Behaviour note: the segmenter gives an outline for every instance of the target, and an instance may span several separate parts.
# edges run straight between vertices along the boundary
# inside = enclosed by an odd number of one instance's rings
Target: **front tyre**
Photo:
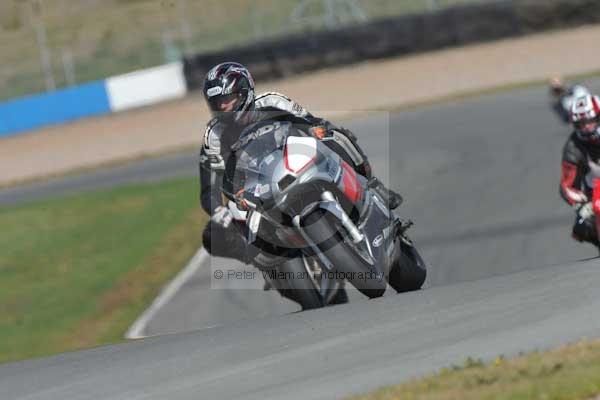
[[[368,264],[361,259],[344,239],[340,232],[344,229],[340,226],[339,221],[327,212],[321,209],[317,209],[303,219],[303,228],[305,232],[313,241],[325,257],[332,262],[337,271],[341,271],[345,274],[348,281],[364,295],[370,298],[382,297],[386,289],[386,283],[382,273],[375,267]]]
[[[303,311],[306,310],[320,308],[324,306],[323,300],[313,281],[308,275],[301,256],[289,259],[277,268],[281,278],[273,281],[273,283],[279,290],[283,296],[297,303],[301,306]]]

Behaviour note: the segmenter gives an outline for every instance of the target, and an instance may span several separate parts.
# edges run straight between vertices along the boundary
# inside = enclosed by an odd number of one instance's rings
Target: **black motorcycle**
[[[426,265],[405,232],[412,223],[400,218],[391,212],[380,195],[370,187],[366,178],[360,175],[322,140],[313,128],[303,129],[285,121],[262,121],[247,127],[232,148],[232,155],[227,162],[224,185],[226,195],[239,209],[247,212],[246,236],[257,252],[258,264],[270,273],[264,274],[271,284],[287,292],[289,297],[301,304],[303,309],[316,308],[338,302],[340,290],[346,280],[369,298],[382,296],[388,284],[399,293],[421,289],[426,277]]]

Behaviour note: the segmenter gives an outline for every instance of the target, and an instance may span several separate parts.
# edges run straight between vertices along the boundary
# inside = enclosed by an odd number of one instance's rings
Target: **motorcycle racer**
[[[203,208],[212,218],[203,233],[203,244],[212,255],[231,257],[245,262],[249,261],[245,250],[243,238],[239,234],[234,222],[243,223],[244,216],[225,204],[222,199],[222,189],[221,185],[226,161],[234,144],[245,127],[252,123],[267,119],[280,119],[303,125],[323,127],[321,140],[325,140],[360,174],[370,179],[370,186],[385,198],[390,209],[396,208],[402,201],[401,196],[388,189],[372,175],[371,166],[366,156],[357,143],[357,139],[349,130],[335,126],[328,121],[315,117],[298,103],[279,93],[269,92],[255,96],[253,79],[250,73],[243,65],[231,61],[214,66],[207,74],[203,90],[206,101],[214,118],[208,123],[200,153],[200,169],[201,203]]]
[[[570,136],[563,148],[561,168],[560,193],[562,197],[576,212],[576,217],[572,235],[574,239],[591,243],[599,247],[598,234],[598,218],[595,216],[600,214],[600,97],[593,95],[586,95],[575,100],[571,108],[571,120],[575,130]]]

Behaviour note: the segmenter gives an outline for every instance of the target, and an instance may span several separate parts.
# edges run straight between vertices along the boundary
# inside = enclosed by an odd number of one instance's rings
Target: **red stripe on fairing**
[[[356,173],[352,167],[346,162],[342,161],[342,167],[344,171],[343,177],[344,193],[348,199],[354,203],[361,199],[362,193],[362,187],[358,181]]]
[[[593,210],[596,215],[600,215],[600,178],[594,178],[593,181],[593,189],[592,202]]]
[[[592,102],[593,106],[596,116],[599,114],[600,114],[600,105],[598,103],[597,98],[596,96],[592,96]]]
[[[592,205],[594,213],[596,216],[595,220],[596,228],[596,232],[600,232],[600,179],[596,177],[593,181],[593,186]]]
[[[577,176],[577,165],[567,162],[562,162],[561,169],[561,187],[570,205],[581,202],[585,195],[579,190],[574,187],[575,180]]]
[[[284,148],[284,165],[287,170],[295,174],[299,174],[303,171],[310,165],[315,162],[317,158],[316,152],[316,150],[314,155],[308,160],[307,160],[305,164],[298,168],[294,168],[290,165],[288,153],[288,148],[289,144],[287,142]]]
[[[287,143],[284,148],[284,165],[287,170],[293,172],[290,167],[289,164],[288,152]]]

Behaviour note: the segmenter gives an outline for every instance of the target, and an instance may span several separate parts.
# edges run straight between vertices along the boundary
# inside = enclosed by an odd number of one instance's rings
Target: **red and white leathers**
[[[574,103],[571,112],[571,119],[575,127],[575,131],[571,135],[564,147],[562,157],[560,191],[561,195],[565,201],[579,211],[590,200],[594,216],[600,214],[600,99],[596,96],[588,95],[577,99]],[[577,221],[574,230],[575,239],[589,241],[597,241],[598,226],[594,231],[583,234],[578,228]],[[577,215],[580,222],[592,222],[588,216]],[[596,223],[600,222],[600,218],[595,218]]]

